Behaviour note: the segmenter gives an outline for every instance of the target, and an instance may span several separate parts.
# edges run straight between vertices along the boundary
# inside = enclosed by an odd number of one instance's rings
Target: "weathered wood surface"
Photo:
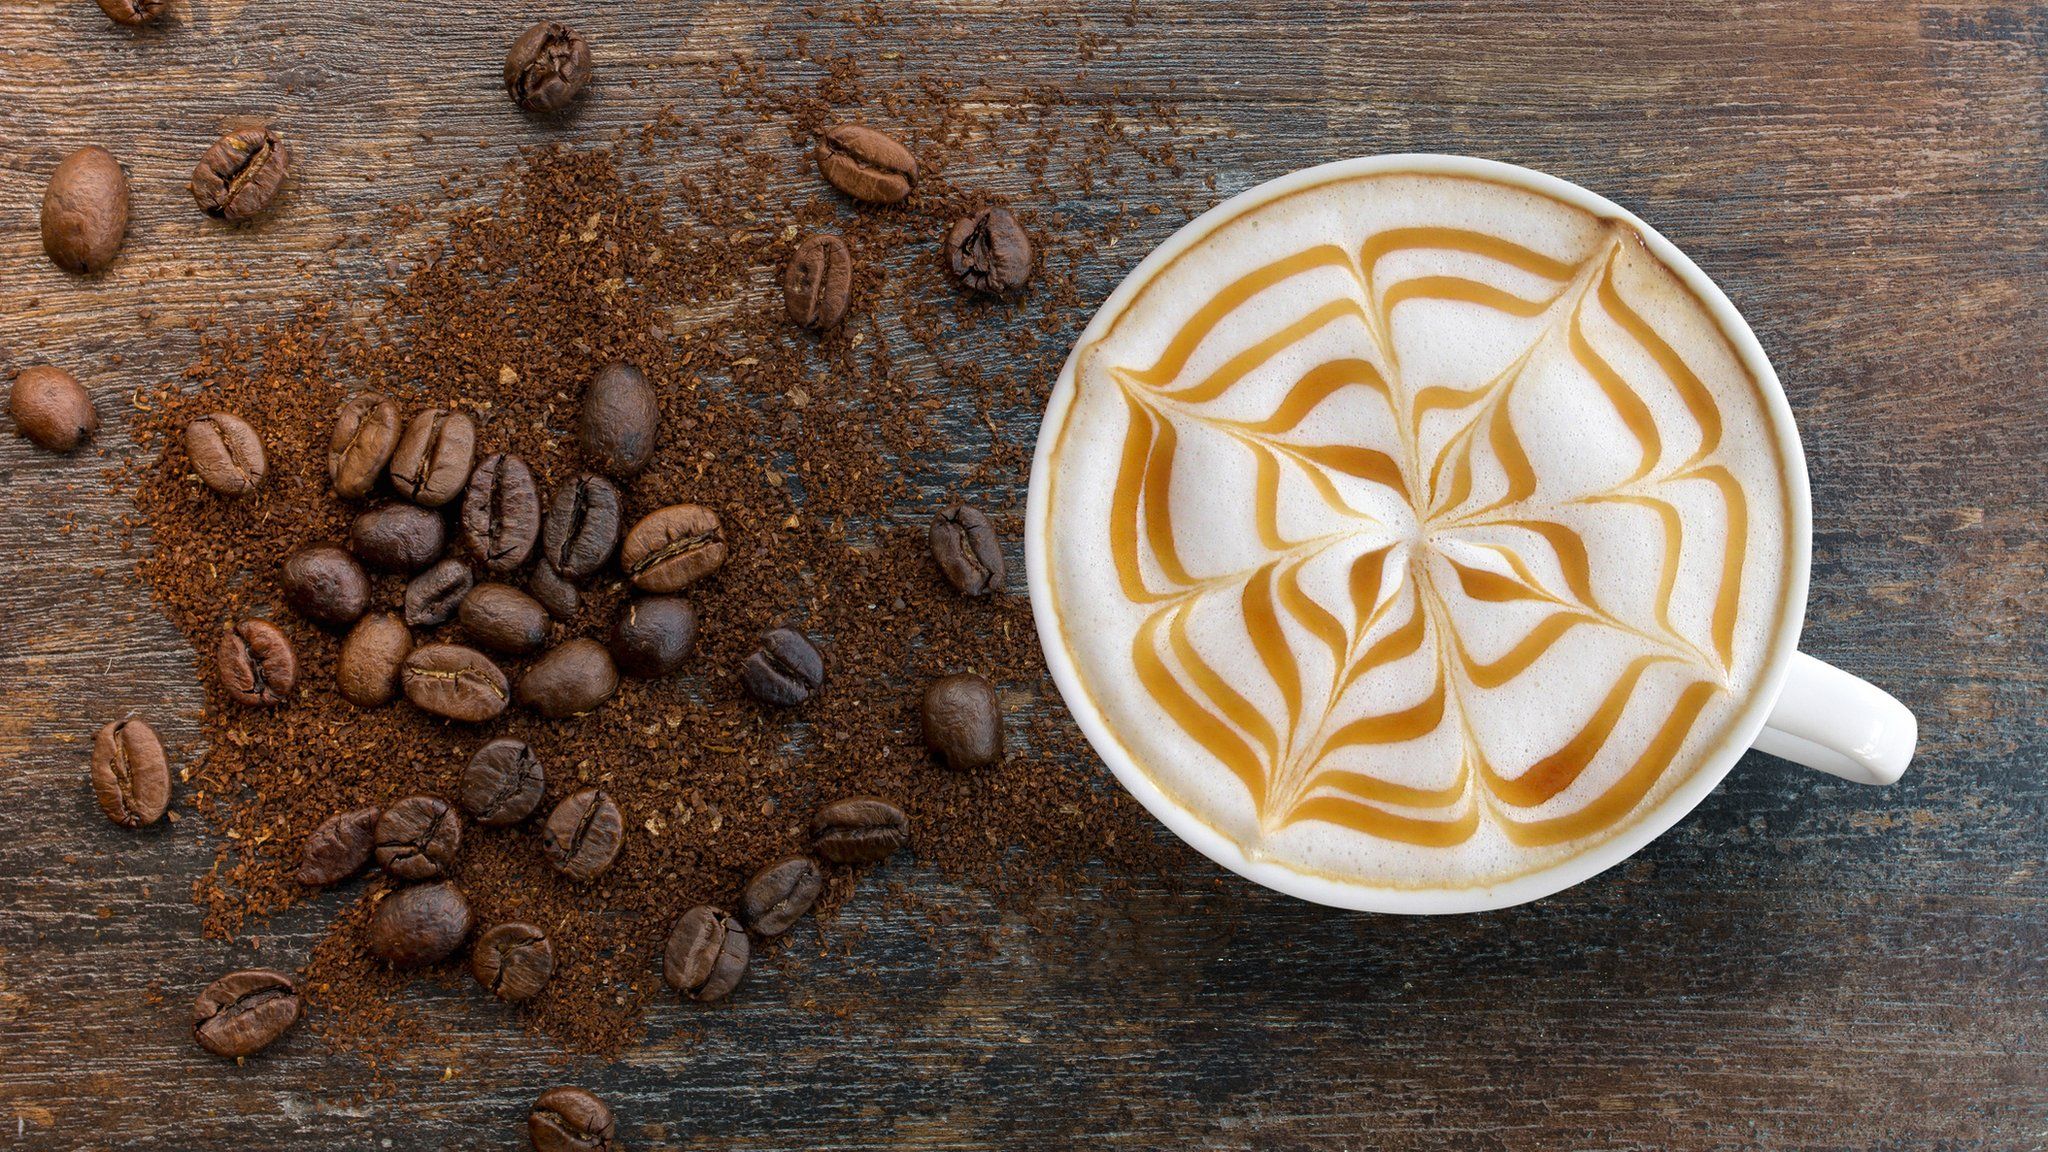
[[[2048,495],[2048,237],[2048,13],[2039,7],[1836,3],[1451,5],[1129,3],[1059,4],[1050,20],[995,0],[887,7],[949,16],[942,29],[818,30],[825,50],[946,52],[1009,92],[1026,81],[1078,84],[1077,123],[1112,87],[1180,97],[1205,165],[1147,188],[1165,203],[1204,203],[1310,161],[1391,150],[1459,151],[1528,163],[1600,189],[1655,222],[1717,278],[1758,329],[1799,412],[1815,478],[1816,560],[1806,648],[1893,689],[1923,717],[1922,757],[1901,786],[1869,791],[1753,756],[1697,813],[1629,864],[1550,901],[1486,916],[1420,921],[1329,913],[1226,881],[1122,898],[1098,937],[1056,942],[1003,918],[994,959],[934,951],[899,916],[856,902],[848,954],[796,959],[751,984],[743,1011],[658,1011],[649,1044],[615,1064],[562,1063],[461,986],[416,985],[417,1010],[445,1024],[445,1049],[371,1098],[365,1067],[304,1037],[240,1069],[203,1056],[186,1038],[189,997],[212,973],[249,960],[297,964],[333,909],[318,901],[235,943],[203,939],[187,893],[212,851],[197,821],[130,836],[97,816],[82,771],[90,731],[106,716],[139,707],[186,747],[200,700],[187,650],[132,583],[112,520],[131,510],[100,473],[129,449],[127,395],[178,371],[195,348],[189,317],[276,310],[318,279],[374,282],[374,261],[300,271],[301,255],[376,219],[378,201],[423,199],[455,164],[489,167],[543,138],[603,139],[674,102],[685,116],[718,107],[717,66],[769,53],[807,22],[797,4],[555,3],[601,46],[602,86],[567,131],[512,115],[496,77],[504,45],[535,11],[467,0],[180,0],[170,27],[136,35],[111,27],[89,0],[34,0],[0,18],[0,376],[44,358],[73,366],[109,420],[95,450],[64,460],[0,439],[0,1148],[508,1148],[537,1086],[573,1078],[615,1100],[631,1147],[822,1148],[1214,1147],[1219,1148],[2048,1148],[2048,734],[2043,731]],[[40,255],[35,217],[44,178],[63,153],[88,142],[111,146],[133,171],[137,215],[122,261],[94,282],[59,275]],[[289,123],[306,156],[298,188],[276,221],[230,238],[198,219],[182,189],[193,159],[229,119],[249,114]],[[1096,295],[1181,219],[1169,209],[1083,269]],[[916,876],[939,903],[988,921],[984,901]],[[1093,63],[1076,61],[1077,30],[1102,38]],[[1021,188],[996,156],[978,179]]]

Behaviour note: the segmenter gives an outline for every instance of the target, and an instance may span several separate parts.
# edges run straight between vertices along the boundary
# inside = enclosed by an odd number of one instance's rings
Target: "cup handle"
[[[1891,784],[1900,778],[1914,754],[1917,737],[1917,719],[1900,701],[1876,686],[1802,652],[1794,652],[1779,698],[1753,744],[1757,750],[1855,782],[1874,785]]]

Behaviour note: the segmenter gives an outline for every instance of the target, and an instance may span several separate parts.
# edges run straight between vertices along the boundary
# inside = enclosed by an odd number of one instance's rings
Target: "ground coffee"
[[[1110,782],[1061,710],[1040,658],[1017,560],[1020,488],[1036,413],[1085,310],[1074,287],[1073,262],[1104,245],[1113,224],[1068,231],[1053,213],[1012,206],[1037,241],[1039,268],[1022,302],[972,301],[949,278],[940,255],[948,227],[986,202],[945,175],[970,119],[964,89],[928,77],[882,97],[847,60],[815,91],[775,90],[757,65],[735,64],[725,79],[735,122],[786,129],[786,141],[667,118],[621,148],[536,151],[506,174],[494,200],[450,206],[433,241],[388,240],[417,265],[378,313],[362,320],[316,299],[281,326],[213,329],[183,383],[146,397],[139,438],[167,449],[135,479],[155,543],[139,566],[158,603],[203,654],[213,652],[225,622],[267,617],[287,632],[307,672],[285,707],[239,708],[210,680],[205,759],[185,766],[183,791],[223,839],[216,869],[196,886],[212,931],[227,934],[310,893],[295,877],[304,842],[334,814],[418,795],[461,796],[470,759],[493,738],[522,740],[547,770],[541,812],[597,788],[620,810],[623,842],[609,869],[581,883],[552,870],[534,824],[467,829],[452,871],[479,928],[517,920],[546,932],[555,968],[521,1018],[572,1049],[611,1051],[637,1038],[641,1008],[661,995],[663,947],[679,915],[697,904],[737,909],[750,876],[811,845],[813,815],[843,796],[874,796],[902,809],[916,860],[1006,898],[1068,885],[1092,860],[1114,875],[1178,870],[1179,855]],[[343,403],[367,391],[474,435],[475,452],[518,454],[546,499],[591,466],[578,450],[579,401],[595,374],[613,362],[639,366],[661,405],[661,439],[644,471],[618,482],[627,521],[686,503],[716,510],[728,555],[685,593],[699,617],[693,653],[678,676],[623,681],[592,714],[550,720],[516,708],[477,724],[443,722],[403,703],[360,709],[334,683],[342,637],[283,610],[279,561],[318,541],[346,539],[359,506],[335,498],[328,450]],[[307,964],[302,988],[330,1038],[373,1048],[418,1027],[384,1002],[404,976],[371,955],[369,924],[394,889],[372,878]],[[844,109],[867,105],[919,159],[916,194],[891,209],[859,209],[815,175],[814,140]],[[965,671],[990,679],[1017,725],[1001,767],[969,775],[945,771],[923,745],[918,698],[933,678]],[[186,422],[213,410],[240,413],[271,447],[266,483],[233,502],[190,482],[175,443]],[[853,310],[823,336],[790,324],[778,276],[803,235],[840,234],[857,257]],[[926,526],[957,498],[982,506],[1013,555],[1005,594],[961,596],[932,559]],[[788,625],[818,642],[830,673],[822,690],[796,709],[767,709],[741,690],[740,667],[766,631]],[[1111,154],[1130,159],[1127,103],[1113,100],[1087,139],[1065,139],[1042,123],[1024,151],[1035,171],[1060,162],[1104,180]],[[547,641],[607,639],[631,591],[613,569],[583,589]],[[656,189],[622,170],[676,142],[716,145],[715,168]],[[851,865],[826,865],[818,913],[883,891]],[[894,360],[911,346],[935,363],[948,387],[933,395],[906,385]],[[980,458],[950,492],[920,462],[965,450]],[[405,607],[405,572],[372,575],[371,612]],[[975,349],[1011,352],[1004,373],[985,373]],[[1135,154],[1153,168],[1177,165],[1172,146]],[[1147,108],[1160,139],[1171,136],[1171,110]],[[1034,93],[1022,106],[1058,107],[1060,93]]]

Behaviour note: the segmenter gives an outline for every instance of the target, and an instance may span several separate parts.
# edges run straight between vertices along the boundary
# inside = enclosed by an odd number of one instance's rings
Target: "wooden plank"
[[[480,2],[184,0],[171,27],[133,35],[110,26],[87,0],[17,6],[0,36],[0,375],[45,358],[71,366],[93,388],[108,426],[93,451],[60,461],[7,438],[0,454],[0,1147],[434,1148],[514,1145],[525,1104],[543,1083],[578,1080],[614,1099],[633,1147],[1010,1148],[1030,1144],[1262,1148],[2035,1148],[2048,1146],[2048,737],[2043,733],[2048,496],[2048,336],[2039,290],[2048,267],[2048,14],[2021,6],[1755,2],[1727,12],[1690,4],[1055,3],[1047,16],[996,0],[887,5],[892,24],[860,28],[776,3],[591,3],[572,15],[600,50],[601,86],[566,128],[514,115],[499,91],[498,61],[525,14]],[[1923,717],[1923,759],[1900,787],[1867,791],[1755,758],[1671,834],[1613,873],[1535,907],[1433,922],[1328,914],[1203,871],[1184,890],[1082,895],[1051,910],[1078,929],[1057,937],[911,868],[884,874],[964,918],[935,932],[870,900],[752,983],[744,1004],[715,1014],[660,1008],[647,1045],[613,1064],[561,1060],[459,984],[416,983],[406,1004],[445,1025],[443,1042],[382,1082],[303,1035],[241,1069],[205,1057],[185,1037],[191,994],[230,964],[303,958],[337,905],[318,900],[233,943],[203,939],[188,893],[213,851],[194,821],[129,836],[102,822],[83,783],[86,739],[103,715],[140,707],[188,749],[200,700],[189,654],[132,582],[116,519],[133,511],[101,473],[130,452],[128,395],[176,374],[197,348],[192,319],[276,315],[302,297],[381,280],[381,252],[308,258],[463,169],[485,173],[542,140],[605,141],[669,107],[700,119],[726,108],[715,77],[735,55],[794,85],[819,73],[785,56],[800,31],[815,52],[937,66],[1018,102],[1032,85],[1069,84],[1075,102],[1046,114],[1079,130],[1115,91],[1179,99],[1200,165],[1142,183],[1126,236],[1072,270],[1098,296],[1190,209],[1311,161],[1385,150],[1458,151],[1534,164],[1608,193],[1661,227],[1718,279],[1759,331],[1799,411],[1815,477],[1816,565],[1806,647],[1896,691]],[[63,153],[91,141],[114,148],[136,184],[135,228],[115,270],[89,283],[60,275],[41,257],[35,221],[43,180]],[[255,114],[288,126],[305,164],[277,218],[231,236],[197,217],[182,191],[192,161],[225,124]],[[1027,180],[999,154],[964,159],[962,176],[1022,196]],[[1117,210],[1062,171],[1051,176],[1063,209],[1097,219]],[[1037,414],[997,412],[1003,438],[1028,443]],[[994,368],[1049,379],[1058,350]],[[906,378],[943,391],[933,365],[911,360]],[[986,930],[996,955],[967,959]]]

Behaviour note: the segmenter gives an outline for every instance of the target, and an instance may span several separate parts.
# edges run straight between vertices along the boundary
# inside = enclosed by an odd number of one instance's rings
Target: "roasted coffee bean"
[[[451,871],[461,843],[461,818],[446,801],[430,796],[413,796],[401,799],[383,811],[375,828],[375,857],[379,866],[389,875],[404,882],[442,878]]]
[[[456,616],[479,648],[512,656],[527,656],[547,645],[547,609],[538,601],[510,584],[477,584],[463,599],[463,606]]]
[[[580,595],[574,585],[561,576],[547,560],[543,559],[535,568],[528,581],[529,590],[555,618],[566,621],[574,618],[580,609]]]
[[[946,579],[959,593],[978,596],[1001,590],[1004,584],[1005,564],[999,541],[993,528],[985,515],[973,507],[957,503],[935,516],[928,533],[930,550]]]
[[[409,582],[404,593],[404,610],[406,622],[414,627],[436,627],[455,617],[462,602],[475,583],[467,562],[451,557],[435,564]]]
[[[574,880],[588,883],[612,867],[623,842],[623,820],[620,810],[610,796],[598,789],[584,789],[569,796],[559,803],[546,820],[542,834],[542,848],[549,862],[557,871]]]
[[[608,651],[595,640],[580,637],[568,641],[545,654],[520,676],[516,692],[518,703],[548,718],[562,718],[592,711],[614,695],[619,685],[619,674]]]
[[[657,446],[661,414],[657,397],[639,369],[628,363],[612,363],[599,370],[584,394],[579,420],[579,443],[583,457],[593,469],[622,480],[636,476],[647,467]]]
[[[530,924],[513,922],[496,925],[479,936],[471,952],[471,971],[476,980],[496,997],[511,1004],[530,1000],[543,989],[555,970],[551,943],[542,929]]]
[[[504,574],[521,568],[532,555],[539,536],[541,517],[539,495],[530,470],[522,458],[507,454],[492,454],[480,462],[470,479],[462,507],[461,522],[465,544],[490,573]]]
[[[452,644],[430,644],[415,649],[405,660],[400,675],[402,690],[416,707],[443,718],[475,723],[491,719],[502,713],[511,700],[507,677],[490,659],[474,649]]]
[[[168,808],[171,784],[168,763],[160,739],[148,723],[134,718],[108,723],[96,733],[91,759],[91,778],[96,799],[109,821],[128,829],[146,826],[160,819]]]
[[[375,708],[390,702],[398,694],[401,668],[415,646],[410,631],[398,616],[388,613],[374,613],[366,616],[356,624],[343,643],[336,666],[335,678],[340,695],[359,708]]]
[[[336,814],[328,818],[309,835],[302,847],[300,864],[295,876],[297,883],[309,887],[325,887],[353,877],[369,864],[375,848],[375,828],[382,811],[378,807],[369,806]]]
[[[795,855],[777,861],[760,870],[744,887],[740,904],[740,916],[754,932],[764,937],[777,936],[785,932],[813,906],[825,888],[825,875],[819,863],[809,856]]]
[[[498,738],[487,743],[475,754],[461,776],[458,799],[462,809],[480,824],[490,828],[514,825],[528,818],[538,806],[544,793],[545,775],[541,761],[525,742],[510,738]]]
[[[474,914],[465,896],[455,885],[444,881],[407,886],[388,893],[377,906],[367,928],[366,947],[372,954],[396,967],[407,968],[437,963],[458,951],[474,927]]]
[[[908,818],[900,809],[886,801],[870,797],[855,797],[836,801],[819,810],[812,822],[813,850],[820,859],[837,864],[879,863],[903,847],[908,838]]]
[[[1004,753],[1004,721],[994,685],[982,677],[968,672],[941,677],[929,686],[922,700],[923,729],[927,745],[950,769],[965,771],[990,767],[1000,762]]]
[[[239,224],[254,217],[270,206],[289,175],[293,155],[286,141],[270,128],[245,128],[225,134],[202,155],[190,179],[190,192],[201,211],[212,218]]]
[[[51,366],[39,365],[24,369],[16,377],[10,390],[9,411],[19,435],[52,452],[69,453],[97,431],[100,421],[90,395],[68,371]]]
[[[192,420],[184,430],[184,446],[196,473],[209,488],[222,495],[240,496],[256,490],[267,474],[267,460],[262,441],[254,429],[239,417],[229,413],[217,412]]]
[[[918,169],[913,155],[892,137],[866,126],[841,125],[830,128],[819,137],[814,156],[823,177],[841,192],[867,203],[892,204],[906,199],[915,187]]]
[[[148,25],[158,19],[167,9],[169,0],[98,0],[99,6],[109,18],[120,24],[133,27]]]
[[[790,319],[801,327],[817,331],[828,330],[841,322],[849,306],[852,274],[852,257],[844,241],[836,235],[815,233],[797,246],[785,266],[783,277],[784,304]]]
[[[201,993],[194,1004],[193,1027],[195,1040],[210,1053],[227,1058],[240,1058],[256,1054],[280,1038],[300,1019],[303,1005],[290,976],[271,970],[257,969],[234,972],[215,981]]]
[[[664,947],[663,977],[671,987],[701,1002],[714,1002],[725,998],[737,987],[748,967],[751,949],[745,929],[737,919],[711,906],[696,906],[679,917]]]
[[[216,664],[221,681],[231,698],[244,705],[266,707],[282,704],[296,683],[297,666],[295,655],[288,639],[276,626],[262,619],[249,619],[225,631],[216,649]]]
[[[545,645],[547,617],[544,607],[534,598],[514,587],[499,583],[483,583],[475,586],[461,601],[459,619],[465,631],[483,648],[508,655],[524,655],[539,651]]]
[[[363,513],[351,524],[348,546],[363,562],[373,567],[403,574],[416,573],[431,564],[441,555],[446,543],[446,526],[440,514],[430,509],[410,504],[389,504]]]
[[[423,507],[437,507],[447,504],[461,494],[470,477],[475,458],[475,426],[470,416],[434,407],[420,413],[408,422],[394,449],[389,464],[389,475],[399,495]]]
[[[616,1128],[612,1111],[602,1100],[582,1089],[573,1087],[556,1087],[542,1094],[533,1105],[528,1118],[528,1135],[535,1152],[613,1152]]]
[[[512,45],[505,60],[504,81],[509,95],[522,110],[538,113],[554,113],[570,106],[590,80],[593,72],[590,50],[583,36],[565,24],[546,20],[529,27]]]
[[[667,506],[641,518],[628,533],[620,550],[621,564],[634,586],[645,592],[674,593],[717,570],[725,562],[727,549],[718,515],[705,507],[684,504]]]
[[[611,559],[621,540],[624,501],[618,488],[602,476],[581,473],[554,493],[543,527],[543,558],[559,576],[571,580],[585,580],[595,575]]]
[[[983,295],[1010,296],[1023,290],[1032,273],[1033,251],[1028,235],[1012,213],[1001,207],[988,207],[958,220],[951,228],[945,242],[946,267],[961,285]]]
[[[628,603],[617,621],[610,644],[610,650],[619,669],[627,675],[642,678],[656,678],[670,675],[681,668],[694,648],[698,624],[696,612],[687,600],[670,596],[637,597]]]
[[[279,580],[287,604],[296,612],[319,624],[337,626],[350,624],[362,617],[368,606],[371,593],[369,580],[359,562],[341,547],[328,543],[319,543],[300,549],[289,556],[281,567]]]
[[[70,272],[95,273],[112,263],[123,242],[128,225],[130,201],[128,179],[122,167],[106,149],[91,145],[69,154],[53,172],[44,194],[41,216],[41,237],[46,254],[59,267]]]
[[[400,416],[398,408],[389,398],[377,393],[364,393],[351,398],[339,409],[328,452],[328,471],[336,494],[345,499],[358,499],[372,491],[388,464],[400,438]]]
[[[825,670],[821,656],[807,638],[791,629],[779,628],[763,634],[760,647],[743,660],[740,679],[748,692],[763,703],[783,707],[802,704],[821,688],[825,678]]]

